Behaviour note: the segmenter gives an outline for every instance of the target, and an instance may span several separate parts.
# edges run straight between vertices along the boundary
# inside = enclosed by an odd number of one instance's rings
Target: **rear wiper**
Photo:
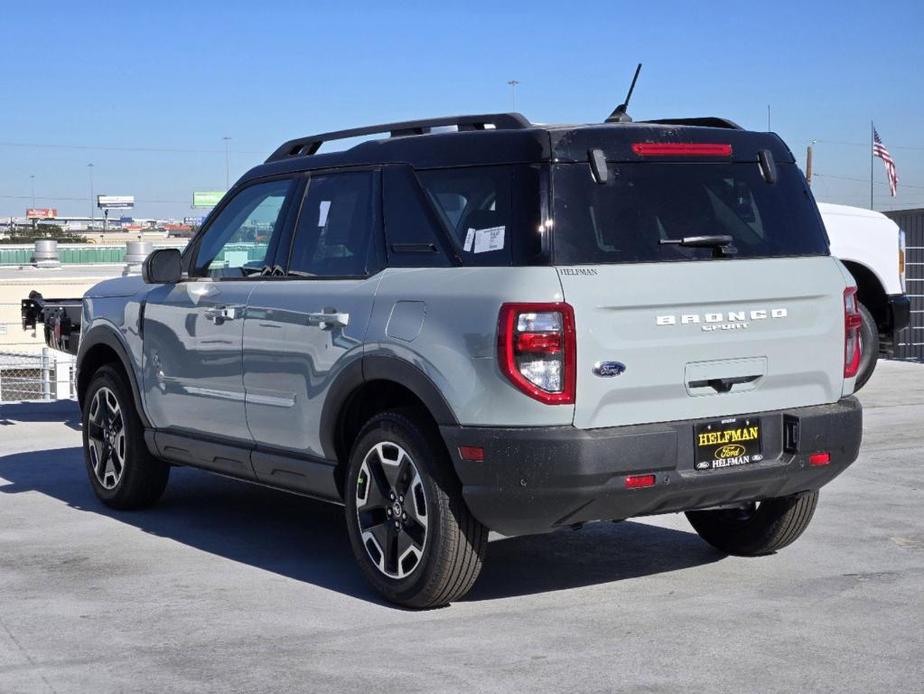
[[[700,236],[690,236],[677,239],[663,239],[659,240],[659,245],[677,245],[685,247],[704,248],[712,248],[714,252],[714,257],[723,257],[737,255],[737,249],[733,244],[733,238],[729,235],[702,235]]]

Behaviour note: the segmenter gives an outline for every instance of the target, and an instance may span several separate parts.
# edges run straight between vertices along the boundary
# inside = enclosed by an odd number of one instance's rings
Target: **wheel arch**
[[[78,366],[76,380],[78,403],[82,409],[86,392],[94,373],[102,366],[108,364],[115,366],[123,373],[129,385],[137,413],[144,427],[149,429],[150,425],[143,408],[135,372],[132,367],[127,348],[113,330],[105,326],[96,326],[81,338],[77,361]]]
[[[397,357],[370,356],[362,359],[361,370],[348,367],[330,392],[321,417],[320,429],[325,457],[336,462],[335,478],[339,493],[343,494],[345,473],[351,448],[366,421],[377,413],[400,407],[412,407],[424,413],[437,432],[439,425],[458,423],[454,413],[432,380],[418,367]]]

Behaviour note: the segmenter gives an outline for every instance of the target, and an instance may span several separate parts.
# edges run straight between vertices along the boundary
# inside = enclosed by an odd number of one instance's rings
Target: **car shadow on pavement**
[[[22,423],[50,422],[63,423],[69,428],[75,430],[81,430],[81,414],[76,401],[66,400],[58,401],[32,401],[0,404],[0,426],[11,426]]]
[[[36,491],[60,500],[78,510],[99,514],[206,552],[375,603],[384,604],[364,581],[352,557],[341,507],[221,477],[191,468],[173,468],[165,496],[154,508],[138,511],[115,511],[101,504],[93,494],[86,477],[82,449],[74,447],[6,455],[0,461],[0,492],[8,494]],[[723,557],[690,533],[632,522],[592,524],[577,532],[568,530],[537,536],[497,540],[490,543],[485,569],[466,601],[487,600],[587,586],[688,568],[713,562]]]

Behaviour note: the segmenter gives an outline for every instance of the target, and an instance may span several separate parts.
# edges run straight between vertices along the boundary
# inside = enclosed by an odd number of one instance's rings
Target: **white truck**
[[[861,340],[863,344],[862,359],[856,382],[856,389],[862,387],[873,373],[878,356],[893,357],[898,343],[897,334],[910,323],[910,302],[905,293],[905,234],[893,221],[881,213],[862,208],[819,202],[818,207],[828,234],[831,253],[842,261],[857,283],[861,314],[863,319]]]

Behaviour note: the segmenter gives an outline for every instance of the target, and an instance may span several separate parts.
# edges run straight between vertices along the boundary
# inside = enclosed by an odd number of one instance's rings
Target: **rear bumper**
[[[893,356],[899,342],[898,333],[910,324],[911,305],[910,299],[906,294],[887,295],[887,309],[885,333],[880,339],[881,351],[885,356]]]
[[[816,490],[833,479],[857,458],[862,434],[862,411],[858,399],[849,396],[835,404],[761,413],[764,461],[750,465],[702,472],[694,470],[694,421],[585,430],[568,427],[528,428],[483,428],[448,426],[440,427],[463,487],[463,495],[472,513],[487,527],[505,535],[530,534],[577,523],[681,511],[789,495],[797,492]],[[641,489],[625,489],[626,475],[655,474],[655,486]],[[483,463],[462,460],[458,446],[481,446],[485,453]],[[808,464],[809,453],[829,451],[830,464],[815,467]],[[789,434],[784,447],[784,420]]]

